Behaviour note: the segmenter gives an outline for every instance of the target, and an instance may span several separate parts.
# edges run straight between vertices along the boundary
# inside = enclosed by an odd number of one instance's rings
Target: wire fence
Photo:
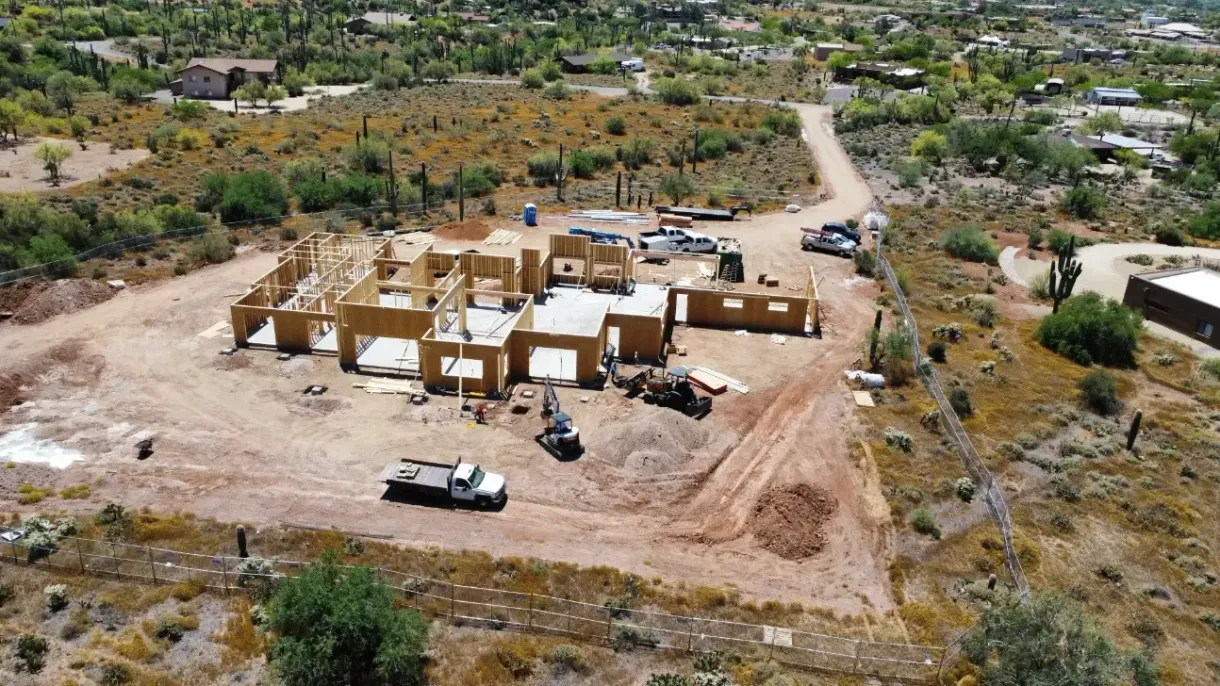
[[[68,264],[117,255],[132,249],[149,249],[160,241],[197,236],[214,229],[230,231],[251,227],[267,227],[288,220],[340,216],[344,222],[367,217],[371,223],[376,214],[396,209],[405,219],[428,218],[431,211],[437,213],[434,218],[446,221],[460,217],[470,218],[504,211],[505,207],[519,208],[530,202],[537,205],[584,206],[595,204],[649,212],[654,201],[659,201],[664,197],[656,183],[625,183],[620,186],[580,184],[562,189],[539,187],[458,199],[429,198],[427,203],[401,203],[395,208],[385,203],[367,206],[335,209],[309,213],[296,213],[275,217],[194,225],[151,234],[126,237],[81,251],[73,257],[0,272],[0,286],[60,275]],[[730,202],[774,202],[806,204],[819,202],[825,198],[819,190],[808,190],[803,193],[787,193],[780,189],[745,188],[733,186],[695,185],[697,192],[720,196]]]
[[[798,668],[917,682],[935,682],[944,664],[946,648],[872,641],[814,633],[791,628],[685,616],[647,610],[611,607],[546,595],[462,585],[376,567],[378,577],[400,593],[405,603],[435,619],[493,629],[545,634],[624,649],[652,649],[700,653],[718,651],[755,659],[772,660]],[[195,583],[226,594],[245,593],[301,571],[301,561],[267,560],[270,570],[252,571],[241,557],[190,553],[154,547],[64,536],[54,548],[28,545],[18,538],[0,550],[0,561],[21,566],[155,584]]]
[[[915,370],[938,406],[942,423],[956,447],[963,465],[982,489],[982,496],[990,515],[1002,534],[1006,565],[1013,583],[1022,599],[1029,598],[1030,587],[1015,547],[1011,514],[1000,486],[983,462],[945,394],[934,370],[923,364],[917,324],[893,268],[884,256],[880,256],[878,261],[892,290],[907,327],[912,333]]]

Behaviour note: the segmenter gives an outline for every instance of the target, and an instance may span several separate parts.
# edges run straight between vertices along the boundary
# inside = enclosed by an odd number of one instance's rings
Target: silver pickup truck
[[[840,234],[822,230],[805,229],[800,242],[801,248],[805,250],[817,250],[847,257],[851,257],[857,247],[856,243],[850,239]]]

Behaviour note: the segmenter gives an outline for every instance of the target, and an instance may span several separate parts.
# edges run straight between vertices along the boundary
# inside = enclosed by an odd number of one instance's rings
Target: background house
[[[1131,106],[1138,105],[1143,99],[1134,89],[1126,88],[1093,87],[1084,95],[1087,103],[1099,105],[1108,105]]]
[[[1145,318],[1220,349],[1220,273],[1206,268],[1191,268],[1130,275],[1124,297],[1124,304],[1141,312]]]
[[[344,27],[349,33],[358,34],[367,32],[370,28],[378,26],[407,25],[412,25],[416,23],[416,17],[412,14],[392,12],[381,12],[371,11],[365,13],[361,16],[350,19],[344,23]]]
[[[204,98],[230,98],[233,91],[251,79],[258,79],[268,83],[276,76],[277,60],[236,59],[224,58],[192,58],[186,67],[179,72],[181,78],[171,83],[171,92],[175,95]]]

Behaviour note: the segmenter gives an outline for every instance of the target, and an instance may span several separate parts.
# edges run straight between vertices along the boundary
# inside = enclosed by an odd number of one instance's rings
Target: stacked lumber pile
[[[487,245],[510,245],[515,243],[521,239],[522,234],[518,232],[504,229],[497,229],[482,242]]]
[[[361,382],[353,383],[353,387],[364,389],[366,393],[374,394],[413,395],[425,392],[421,389],[416,387],[413,382],[384,378],[376,378]]]

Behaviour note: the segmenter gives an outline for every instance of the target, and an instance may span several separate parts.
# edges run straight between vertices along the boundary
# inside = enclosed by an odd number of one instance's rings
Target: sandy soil
[[[5,483],[94,484],[94,501],[61,505],[92,509],[107,500],[261,524],[283,521],[389,535],[396,541],[607,565],[677,581],[735,585],[749,596],[797,601],[845,612],[892,609],[888,578],[888,509],[867,463],[853,464],[847,445],[856,429],[848,392],[839,380],[871,318],[874,284],[852,276],[851,261],[798,250],[799,227],[863,214],[871,197],[829,132],[828,108],[800,107],[824,177],[833,181],[833,199],[797,214],[775,214],[726,225],[717,232],[742,238],[748,275],[762,270],[782,279],[780,289],[803,287],[811,264],[817,271],[828,320],[824,339],[789,338],[781,348],[764,335],[734,336],[733,332],[677,327],[674,338],[691,352],[682,362],[710,366],[750,384],[749,395],[720,395],[711,414],[695,427],[682,427],[678,443],[650,443],[644,433],[686,418],[624,398],[620,392],[561,388],[559,397],[587,440],[588,454],[579,461],[560,464],[534,445],[539,400],[523,400],[529,413],[516,415],[503,405],[493,410],[490,427],[458,418],[456,399],[439,397],[420,408],[399,397],[363,394],[329,357],[299,357],[283,364],[268,352],[247,351],[231,359],[217,354],[228,338],[214,334],[214,325],[227,319],[231,298],[274,264],[274,255],[254,252],[169,282],[131,288],[95,307],[30,326],[0,326],[6,364],[40,370],[23,378],[25,403],[0,416],[4,429],[21,426],[83,457],[63,472],[23,463],[7,471]],[[473,460],[508,477],[511,500],[500,512],[477,512],[386,501],[376,474],[387,459],[410,455]],[[749,528],[755,504],[769,488],[799,484],[821,487],[839,504],[824,526],[823,550],[803,561],[786,560],[764,549]],[[545,242],[547,230],[535,228],[510,248],[453,240],[454,247],[512,251]],[[156,437],[154,456],[138,462],[133,444],[150,434]],[[73,354],[47,360],[45,350],[68,340],[80,341]],[[634,442],[651,450],[647,461],[623,455],[618,442]],[[17,510],[12,487],[0,490],[0,507]],[[301,395],[313,383],[331,387],[322,398]],[[547,228],[566,232],[566,222],[552,222]]]
[[[0,191],[9,193],[69,187],[105,176],[112,172],[125,169],[150,156],[150,151],[143,149],[116,150],[108,143],[86,141],[87,150],[81,150],[76,141],[46,138],[34,139],[23,139],[19,145],[13,145],[11,141],[0,146]],[[48,179],[42,163],[33,155],[40,141],[50,141],[67,145],[73,153],[61,167],[61,177],[58,186],[54,186]]]

